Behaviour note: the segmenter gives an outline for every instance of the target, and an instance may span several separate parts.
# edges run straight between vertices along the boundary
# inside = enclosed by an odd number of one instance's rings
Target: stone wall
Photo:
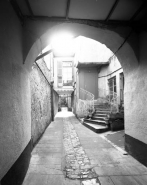
[[[39,65],[34,64],[32,67],[32,71],[30,75],[31,96],[31,119],[32,131],[31,129],[33,145],[36,143],[43,133],[44,131],[51,121],[52,117],[51,116],[51,87],[48,82],[43,75],[41,71],[42,70],[46,77],[47,78],[49,78],[49,72],[43,60],[40,60],[36,63]]]
[[[58,111],[58,106],[59,96],[56,91],[53,90],[53,98],[54,112],[54,117]]]

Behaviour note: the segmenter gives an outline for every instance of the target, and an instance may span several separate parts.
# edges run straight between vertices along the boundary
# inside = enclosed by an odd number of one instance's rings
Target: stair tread
[[[100,108],[105,109],[110,109],[110,107],[99,106],[95,106],[95,108],[99,108],[102,109]]]
[[[89,123],[84,123],[96,129],[103,129],[107,128],[107,126],[97,125]]]
[[[93,131],[97,133],[102,133],[107,131],[110,129],[106,126],[99,125],[95,125],[90,123],[85,123],[85,121],[83,125]]]
[[[92,118],[103,119],[107,118],[105,117],[103,117],[94,115]]]
[[[86,121],[90,121],[100,123],[105,123],[106,125],[106,121],[101,120],[97,120],[87,119],[83,120]]]
[[[96,109],[96,111],[105,112],[110,112],[110,110],[108,110]]]
[[[94,113],[94,115],[96,115],[103,116],[108,114],[104,114]]]
[[[95,111],[95,113],[104,114],[109,114],[111,112],[109,111]]]

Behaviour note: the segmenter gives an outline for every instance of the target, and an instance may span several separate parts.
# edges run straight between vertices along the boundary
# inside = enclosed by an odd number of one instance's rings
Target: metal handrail
[[[88,91],[82,88],[80,88],[80,92],[84,94],[84,96],[85,94],[87,98],[85,99],[88,100],[93,100],[94,99],[94,95]]]
[[[82,99],[78,99],[77,102],[77,114],[83,116],[87,116],[93,113],[94,111],[94,95],[88,91],[84,89],[80,88],[80,94]]]
[[[108,105],[110,108],[110,112],[118,112],[118,106],[119,108],[118,102],[118,98],[117,93],[109,90],[103,89],[98,89],[98,99],[94,101],[95,105],[101,104],[105,104],[104,103]]]

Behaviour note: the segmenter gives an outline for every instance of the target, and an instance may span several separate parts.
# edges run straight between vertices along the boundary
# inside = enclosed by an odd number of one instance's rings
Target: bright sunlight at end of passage
[[[56,51],[66,55],[66,54],[68,55],[69,53],[73,53],[75,49],[74,46],[74,41],[73,43],[74,38],[72,34],[67,32],[62,32],[62,33],[54,35],[51,40],[51,45],[52,49],[54,49]]]

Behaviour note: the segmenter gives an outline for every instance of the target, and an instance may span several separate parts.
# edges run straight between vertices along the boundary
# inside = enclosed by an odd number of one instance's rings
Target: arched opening
[[[33,43],[31,39],[30,39],[32,43],[27,44],[26,51],[26,56],[25,65],[30,69],[32,64],[38,55],[42,50],[45,47],[51,42],[51,38],[55,33],[59,33],[61,31],[65,30],[71,33],[75,37],[79,36],[80,35],[93,39],[100,42],[100,43],[104,44],[114,53],[115,53],[123,42],[124,38],[119,35],[116,31],[106,30],[99,28],[91,27],[86,25],[76,24],[65,23],[56,25],[54,24],[49,24],[49,23],[45,25],[42,25],[42,29],[46,33],[42,34],[43,33],[38,30],[36,30],[37,35],[41,38],[40,39],[36,38],[34,33],[28,34],[26,30],[28,37],[33,39]],[[124,95],[124,99],[125,109],[126,107],[130,107],[129,102],[130,101],[126,101],[131,94],[129,92],[133,90],[131,89],[130,88],[130,83],[132,83],[133,75],[135,75],[135,70],[138,65],[138,61],[136,56],[135,49],[130,46],[132,45],[130,45],[134,40],[133,41],[134,36],[132,35],[128,42],[126,42],[123,46],[116,54],[117,57],[119,61],[122,66],[124,72],[125,82]],[[125,119],[125,123],[126,133],[128,132],[129,134],[129,124],[127,111],[126,110]],[[34,28],[28,25],[28,29],[32,29]],[[123,33],[124,35],[126,32],[126,30],[124,29]],[[35,27],[38,25],[36,24],[40,25],[40,23],[36,23]],[[47,27],[49,29],[46,31]],[[27,50],[29,51],[27,54]],[[129,116],[130,118],[130,113]]]
[[[20,171],[20,167],[27,169],[29,162],[32,142],[31,133],[31,103],[30,82],[29,78],[31,69],[36,58],[42,50],[44,48],[49,44],[52,34],[65,30],[72,32],[75,37],[81,35],[98,41],[104,44],[115,53],[123,68],[125,80],[124,98],[125,106],[125,124],[126,146],[127,150],[134,156],[141,159],[140,160],[143,164],[147,165],[147,161],[145,156],[147,146],[146,145],[147,141],[146,132],[147,128],[146,123],[147,116],[146,112],[147,108],[146,90],[147,92],[146,73],[146,46],[147,37],[145,31],[145,24],[140,23],[141,19],[136,18],[139,9],[132,18],[136,17],[132,22],[130,22],[128,16],[127,20],[121,25],[122,21],[107,21],[103,20],[101,26],[101,21],[77,20],[71,21],[71,19],[59,19],[59,23],[57,19],[47,18],[40,19],[40,17],[36,18],[25,16],[20,15],[20,10],[17,9],[16,1],[3,1],[1,6],[2,12],[1,21],[3,28],[1,34],[1,45],[0,49],[1,67],[1,118],[2,116],[1,123],[0,145],[2,149],[0,152],[1,160],[0,180],[9,171],[5,178],[1,180],[1,184],[5,183],[5,179],[10,182],[13,183],[10,179],[10,175],[14,181],[14,185],[16,182],[15,176],[20,176],[20,174],[15,171]],[[112,79],[110,83],[115,92],[115,79]],[[17,16],[21,19],[24,18],[24,26],[21,25]],[[130,33],[132,25],[135,30]],[[14,11],[10,3],[10,2],[14,5]],[[21,170],[25,173],[27,170]],[[18,14],[14,12],[18,10]],[[123,13],[123,8],[120,13]],[[146,7],[143,4],[142,7]]]
[[[125,37],[129,31],[128,29],[124,28],[121,31],[121,28],[120,28],[116,30],[106,30],[102,28],[96,28],[91,26],[73,23],[72,24],[68,23],[56,24],[47,23],[42,24],[38,22],[37,24],[31,25],[28,24],[26,27],[26,33],[25,33],[27,38],[26,41],[25,53],[24,58],[25,62],[23,62],[31,67],[32,63],[39,54],[45,47],[51,43],[52,36],[61,32],[67,32],[72,33],[73,37],[84,36],[88,38],[90,38],[99,42],[106,45],[113,53],[115,53],[123,42]],[[132,48],[132,44],[134,35],[132,35],[132,36],[129,40],[128,39],[129,43],[127,41],[121,50],[122,51],[117,52],[116,55],[121,64],[123,68],[125,73],[127,73],[129,69],[128,67],[132,64],[132,67],[136,68],[134,67],[138,64],[135,49],[136,48]],[[35,30],[36,26],[38,26],[39,27]],[[125,54],[125,50],[127,51]]]
[[[130,109],[134,110],[136,109],[135,103],[133,106],[133,109],[130,105],[130,100],[131,102],[134,98],[133,94],[135,93],[135,89],[131,87],[135,82],[136,74],[135,72],[138,66],[138,62],[136,49],[137,49],[134,43],[136,40],[135,34],[132,34],[129,38],[127,42],[125,42],[121,48],[120,47],[124,41],[124,36],[127,36],[129,29],[123,28],[119,28],[111,30],[106,30],[102,28],[97,28],[86,25],[79,24],[73,23],[64,23],[60,24],[52,23],[45,23],[45,21],[42,25],[40,22],[35,22],[34,25],[29,25],[29,23],[26,27],[26,34],[29,39],[28,41],[24,57],[25,59],[25,64],[28,69],[30,69],[32,65],[32,64],[38,55],[42,50],[44,48],[51,42],[52,35],[65,31],[65,30],[73,35],[73,37],[76,37],[80,35],[85,37],[90,38],[99,42],[106,45],[116,56],[118,59],[123,69],[125,81],[124,96],[124,100],[125,108],[124,106],[125,114],[125,133],[129,135],[130,134],[133,136],[135,131],[135,127],[131,127],[134,131],[130,133],[130,118],[131,120],[132,118],[131,122],[136,122],[136,120],[134,120],[134,113],[132,112],[126,111]],[[29,31],[32,30],[32,32]],[[120,49],[118,50],[119,47]]]
[[[68,32],[70,30],[74,32],[74,34],[73,34],[75,37],[80,35],[85,36],[89,38],[91,38],[104,44],[114,52],[117,51],[120,46],[123,42],[124,39],[117,33],[113,31],[104,30],[99,28],[94,28],[89,26],[76,24],[61,24],[54,26],[53,28],[51,24],[51,28],[44,34],[39,32],[39,30],[36,30],[37,35],[39,35],[40,39],[36,38],[35,33],[34,35],[28,33],[29,42],[28,40],[26,50],[23,58],[26,58],[24,65],[28,70],[30,72],[32,65],[39,53],[41,53],[42,49],[49,44],[48,39],[50,42],[51,36],[52,34],[56,32],[56,30],[61,31],[67,28]],[[129,107],[130,107],[129,102],[130,101],[125,101],[126,100],[131,98],[132,94],[129,93],[133,91],[131,90],[130,84],[135,76],[134,72],[135,72],[138,62],[134,51],[131,46],[127,43],[125,43],[121,49],[116,54],[116,55],[122,66],[124,71],[125,81],[126,84],[125,89],[125,93],[124,100],[125,104],[125,109]],[[126,133],[129,134],[130,130],[129,129],[130,126],[128,118],[134,118],[133,117],[133,113],[128,117],[128,113],[126,113],[125,116],[125,121],[126,119],[125,125],[126,129]]]
[[[56,28],[56,26],[52,28],[43,35],[42,35],[40,39],[36,41],[36,42],[31,49],[33,52],[34,54],[34,50],[37,45],[37,52],[39,51],[38,48],[40,47],[38,47],[41,43],[41,48],[39,49],[43,49],[43,45],[49,44],[50,41],[51,43],[52,36],[65,30],[71,31],[71,32],[76,38],[78,36],[76,32],[77,32],[76,28],[81,27],[83,27],[78,30],[80,35],[82,35],[82,32],[85,37],[85,35],[89,38],[95,39],[95,41],[99,41],[98,40],[105,44],[106,44],[107,41],[107,45],[111,48],[113,48],[113,52],[117,50],[117,48],[119,45],[123,40],[119,35],[111,31],[109,33],[108,30],[105,34],[107,35],[102,39],[101,36],[103,35],[102,32],[103,30],[97,29],[86,26],[86,28],[88,27],[88,30],[86,34],[85,34],[83,30],[85,28],[85,24],[84,26],[78,25],[77,27],[77,24],[73,30],[73,24],[71,27],[68,25],[58,25]],[[119,103],[119,107],[122,107],[124,103],[124,98],[123,94],[124,88],[123,78],[124,80],[123,73],[123,69],[118,65],[119,67],[114,70],[110,71],[112,72],[108,72],[108,69],[103,69],[100,71],[99,72],[98,80],[100,83],[96,83],[99,84],[99,85],[105,83],[105,85],[106,89],[101,87],[98,89],[108,90],[113,92],[111,99],[114,98],[114,94],[116,93],[116,87],[117,89],[117,94],[119,94],[119,98],[117,98],[117,100]],[[73,104],[74,104],[72,99],[71,101],[69,97],[68,99],[68,94],[65,95],[64,90],[61,96],[63,96],[66,102],[66,104],[70,102]],[[118,61],[116,56],[110,57],[109,57],[112,62],[110,63],[115,63],[117,61]],[[115,54],[121,59],[120,61],[125,67],[126,63],[119,56],[119,52]],[[126,48],[130,47],[130,51],[133,52],[133,51],[130,46],[126,43]],[[100,91],[99,94],[102,93],[106,95],[108,98],[108,94],[105,92]],[[29,53],[28,55],[24,65],[26,65],[28,61]],[[125,69],[126,75],[128,72],[128,67],[126,67]],[[116,39],[115,42],[115,44],[111,37],[112,36]],[[57,58],[53,61],[56,63]],[[129,56],[130,63],[132,61]],[[37,57],[33,55],[30,56],[34,56],[34,59]],[[74,35],[73,32],[73,31],[75,31]],[[45,40],[44,44],[43,41],[43,40]],[[111,69],[112,64],[110,66]],[[57,78],[56,76],[55,74],[55,78]],[[117,80],[116,79],[116,75],[117,76]],[[117,86],[116,84],[116,80],[117,82]],[[132,56],[135,57],[135,56],[136,55]],[[117,72],[115,72],[116,69]],[[108,38],[105,37],[107,36]],[[106,72],[101,72],[104,71]],[[101,82],[100,81],[104,81],[102,82]],[[66,28],[67,26],[67,30]]]

